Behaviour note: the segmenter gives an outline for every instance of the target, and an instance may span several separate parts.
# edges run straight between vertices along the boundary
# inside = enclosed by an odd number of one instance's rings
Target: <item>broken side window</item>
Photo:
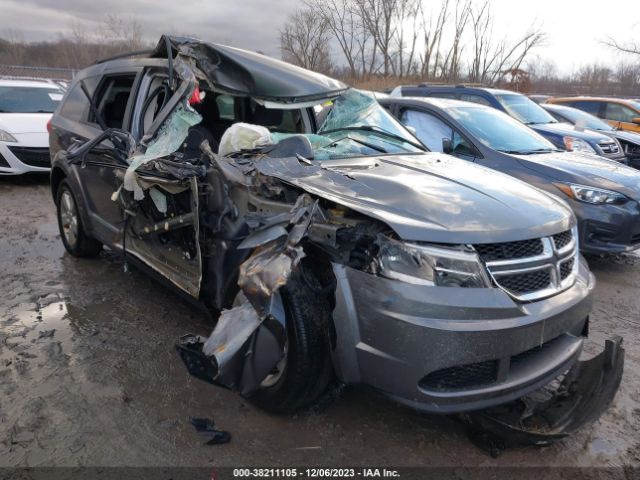
[[[134,74],[125,74],[127,75],[110,76],[106,77],[98,91],[95,100],[99,113],[105,121],[107,128],[123,128],[125,115],[131,94],[136,75]],[[90,123],[98,123],[97,118],[92,114],[89,118]]]

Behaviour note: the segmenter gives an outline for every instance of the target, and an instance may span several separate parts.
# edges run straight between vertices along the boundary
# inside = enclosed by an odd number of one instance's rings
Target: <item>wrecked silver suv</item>
[[[207,308],[217,321],[209,338],[186,334],[176,346],[189,371],[197,377],[238,391],[266,410],[289,413],[319,401],[334,384],[365,384],[419,410],[442,413],[478,412],[463,416],[471,428],[524,442],[545,443],[600,415],[618,389],[624,356],[619,340],[608,342],[605,352],[585,363],[578,360],[587,331],[595,280],[578,252],[575,219],[568,207],[547,194],[507,176],[442,154],[429,152],[369,96],[328,78],[255,53],[184,38],[163,37],[155,51],[105,61],[79,72],[51,122],[52,184],[64,246],[75,256],[97,254],[104,244]],[[333,107],[320,126],[314,112],[331,101]]]

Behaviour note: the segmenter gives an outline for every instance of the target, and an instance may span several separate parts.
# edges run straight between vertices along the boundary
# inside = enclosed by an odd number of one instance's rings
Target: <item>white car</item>
[[[63,96],[64,92],[58,84],[45,80],[32,80],[4,79],[0,78],[0,175],[14,174],[20,174],[28,172],[48,172],[50,168],[50,160],[47,124]]]

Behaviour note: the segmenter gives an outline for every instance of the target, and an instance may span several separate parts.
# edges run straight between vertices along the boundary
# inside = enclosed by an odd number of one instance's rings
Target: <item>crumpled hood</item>
[[[545,154],[525,155],[515,155],[526,167],[546,176],[550,179],[562,182],[568,182],[618,191],[636,200],[640,200],[640,171],[612,160],[592,155],[573,152],[554,152]]]
[[[297,186],[310,193],[327,199],[384,222],[405,240],[447,243],[488,243],[526,239],[548,235],[568,229],[574,222],[570,208],[547,194],[504,174],[439,153],[430,153],[422,155],[399,155],[335,160],[306,165],[294,158],[274,159],[269,158],[255,162],[259,173],[275,177]]]
[[[53,114],[47,113],[0,113],[0,129],[12,134],[33,133],[47,133],[46,125]]]
[[[560,136],[571,136],[595,143],[608,142],[612,140],[607,135],[593,130],[578,130],[572,125],[558,122],[558,123],[537,124],[529,125],[528,126],[538,132],[544,132]]]

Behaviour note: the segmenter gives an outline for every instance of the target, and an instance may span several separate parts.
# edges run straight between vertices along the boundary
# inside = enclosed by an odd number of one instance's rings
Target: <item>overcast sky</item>
[[[189,1],[161,0],[0,0],[0,35],[8,30],[18,31],[28,40],[54,39],[60,34],[68,33],[73,20],[85,23],[88,28],[95,27],[107,12],[114,13],[124,17],[133,17],[142,24],[145,37],[155,39],[163,32],[168,32],[194,35],[203,39],[264,52],[275,56],[279,55],[278,30],[288,14],[294,11],[300,0],[195,0]],[[610,36],[624,40],[640,37],[640,0],[614,0],[607,2],[591,0],[536,0],[532,1],[492,0],[496,35],[517,36],[537,22],[548,34],[547,45],[537,51],[540,56],[552,60],[562,72],[568,72],[581,65],[595,60],[604,63],[618,60],[610,50],[600,45],[598,41]]]

